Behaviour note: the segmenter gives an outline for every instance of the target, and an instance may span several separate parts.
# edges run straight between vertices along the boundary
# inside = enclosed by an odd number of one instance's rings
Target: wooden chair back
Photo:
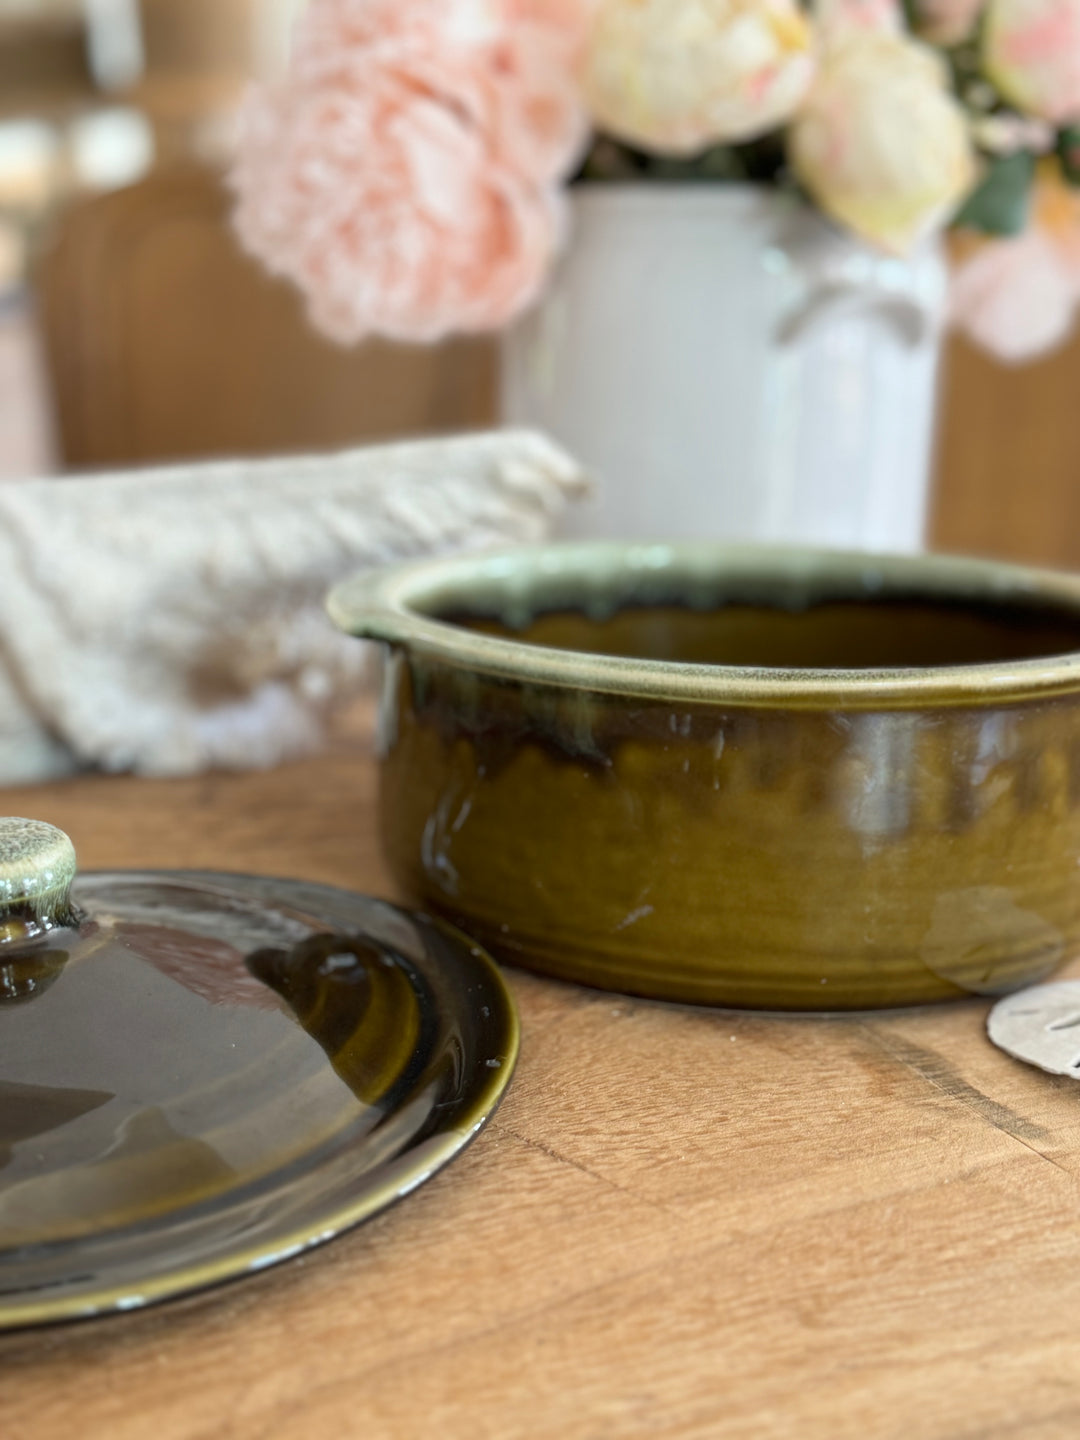
[[[81,202],[65,212],[41,261],[38,277],[46,350],[55,395],[63,459],[69,468],[102,467],[185,458],[325,449],[378,438],[453,430],[487,423],[494,409],[494,366],[491,345],[469,340],[416,349],[374,341],[350,352],[326,342],[309,327],[293,289],[266,276],[239,248],[229,228],[229,198],[215,173],[187,166],[157,173],[133,187]]]

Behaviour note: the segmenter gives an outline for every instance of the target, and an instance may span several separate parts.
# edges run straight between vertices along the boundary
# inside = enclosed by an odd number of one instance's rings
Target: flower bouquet
[[[952,321],[1006,360],[1024,360],[1066,337],[1080,293],[1080,85],[1080,0],[905,0],[818,0],[807,10],[795,0],[312,0],[298,23],[289,73],[278,83],[256,89],[245,104],[234,178],[237,230],[248,249],[303,290],[315,325],[344,344],[375,334],[413,342],[505,327],[539,298],[567,233],[566,188],[574,182],[755,182],[799,194],[834,224],[884,253],[904,256],[950,225],[958,230],[949,300]]]

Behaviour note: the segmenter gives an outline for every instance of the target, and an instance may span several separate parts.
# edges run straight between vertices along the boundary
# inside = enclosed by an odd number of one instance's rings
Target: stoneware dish
[[[1080,582],[1066,576],[943,557],[892,558],[707,546],[557,546],[421,564],[360,577],[335,590],[329,608],[341,628],[387,645],[380,728],[382,837],[393,872],[410,899],[454,920],[505,960],[586,984],[683,1001],[803,1009],[884,1006],[1003,991],[1047,974],[1074,945],[1080,925]]]

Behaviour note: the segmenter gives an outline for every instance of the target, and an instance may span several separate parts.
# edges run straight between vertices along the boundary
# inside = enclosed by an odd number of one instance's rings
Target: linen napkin
[[[0,485],[0,784],[51,778],[85,766],[155,775],[193,773],[209,767],[262,767],[319,745],[330,710],[361,685],[367,648],[335,631],[322,610],[326,591],[335,581],[361,568],[408,557],[542,539],[566,504],[587,487],[579,466],[549,440],[528,431],[503,431],[364,448],[330,456],[216,463]]]

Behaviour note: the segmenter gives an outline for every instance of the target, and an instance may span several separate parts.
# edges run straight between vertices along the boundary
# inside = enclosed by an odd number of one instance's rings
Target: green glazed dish
[[[947,557],[885,557],[711,546],[558,545],[408,566],[355,578],[332,593],[329,611],[342,629],[386,644],[380,733],[382,838],[395,875],[409,898],[455,921],[503,959],[572,981],[672,1000],[741,1006],[816,1009],[887,1006],[1006,991],[1049,973],[1074,946],[1080,931],[1080,582],[1067,576]]]
[[[133,1309],[266,1269],[327,1241],[409,1194],[461,1152],[495,1109],[510,1079],[519,1045],[513,1000],[496,968],[475,944],[436,920],[328,886],[248,876],[186,872],[88,873],[75,880],[75,853],[65,835],[37,822],[0,818],[0,1331]]]

